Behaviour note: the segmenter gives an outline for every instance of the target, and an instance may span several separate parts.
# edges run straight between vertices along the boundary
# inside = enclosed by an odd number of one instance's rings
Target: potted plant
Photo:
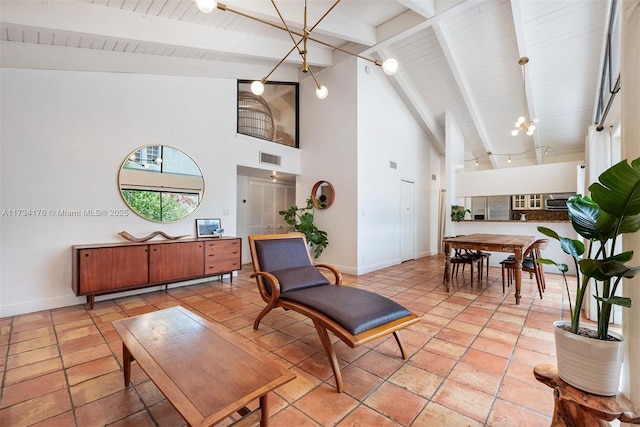
[[[631,267],[626,265],[633,257],[633,251],[617,252],[618,237],[624,233],[634,233],[640,229],[640,157],[629,164],[624,160],[600,174],[599,181],[590,185],[589,190],[592,196],[573,195],[567,202],[569,217],[575,231],[587,241],[587,248],[582,241],[559,236],[554,230],[539,226],[538,231],[559,241],[563,251],[572,257],[576,270],[575,299],[572,303],[567,279],[568,265],[539,257],[538,262],[555,265],[563,275],[565,287],[569,296],[570,322],[554,322],[558,371],[561,378],[575,387],[596,394],[609,396],[617,394],[625,338],[608,330],[613,304],[631,308],[631,299],[615,295],[623,278],[632,278],[640,271],[640,267]],[[590,281],[592,285],[597,307],[597,328],[580,326],[580,317]],[[610,358],[610,362],[603,359]]]
[[[329,243],[327,233],[319,229],[314,222],[314,205],[311,197],[306,200],[306,207],[299,207],[294,205],[285,210],[278,211],[283,216],[284,221],[296,231],[304,234],[307,241],[313,251],[314,258],[318,258]]]
[[[454,221],[459,222],[465,219],[465,217],[467,213],[471,213],[471,211],[467,209],[466,210],[464,206],[456,205],[452,205],[451,210],[451,219]]]

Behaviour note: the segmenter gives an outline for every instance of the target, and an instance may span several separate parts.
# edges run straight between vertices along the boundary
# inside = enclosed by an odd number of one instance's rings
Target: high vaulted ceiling
[[[332,45],[376,59],[397,58],[401,68],[390,80],[440,152],[444,154],[445,112],[450,110],[464,133],[466,169],[488,168],[583,160],[586,131],[594,122],[610,4],[608,0],[341,0],[310,34],[331,46],[309,42],[308,61],[316,72],[344,58]],[[0,0],[1,61],[3,67],[125,72],[260,79],[294,46],[287,32],[217,8],[208,14],[199,11],[193,0]],[[228,0],[227,7],[278,25],[283,25],[269,0]],[[288,26],[299,33],[303,27],[304,0],[275,0]],[[314,25],[333,4],[335,0],[307,0],[308,28]],[[535,134],[511,136],[515,121],[522,115],[539,118]],[[294,53],[279,67],[274,76],[297,76],[301,58]],[[529,56],[525,82],[518,59]],[[608,120],[616,122],[615,111]]]

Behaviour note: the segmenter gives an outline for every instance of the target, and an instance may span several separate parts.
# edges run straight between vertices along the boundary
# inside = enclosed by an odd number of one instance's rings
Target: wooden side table
[[[534,375],[536,379],[554,389],[554,412],[551,427],[602,426],[610,426],[609,422],[617,419],[623,422],[634,424],[640,424],[640,411],[627,399],[620,393],[616,396],[608,397],[595,395],[578,389],[568,384],[560,378],[556,367],[552,365],[539,365],[534,368]]]

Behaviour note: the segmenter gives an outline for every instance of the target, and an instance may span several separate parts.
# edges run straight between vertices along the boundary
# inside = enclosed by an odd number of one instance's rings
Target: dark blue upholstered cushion
[[[281,293],[302,289],[310,287],[330,284],[329,280],[323,275],[313,266],[309,265],[310,266],[294,267],[270,272],[278,279],[280,286]]]
[[[342,326],[354,335],[361,333],[411,314],[408,310],[397,303],[383,296],[361,289],[344,286],[327,285],[311,287],[294,291],[290,291],[281,295],[281,299],[300,303],[322,313]]]
[[[255,246],[260,265],[261,271],[272,272],[295,267],[310,266],[312,265],[309,257],[307,248],[302,237],[298,238],[273,239],[263,240],[255,240]]]

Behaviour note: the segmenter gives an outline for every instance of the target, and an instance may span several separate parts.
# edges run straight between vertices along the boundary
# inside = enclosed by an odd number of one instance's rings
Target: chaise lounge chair
[[[274,308],[281,307],[303,314],[312,320],[329,360],[335,378],[337,391],[343,392],[343,384],[336,354],[327,331],[331,331],[347,345],[354,348],[392,333],[400,349],[402,358],[406,360],[407,354],[398,331],[419,321],[419,317],[388,298],[362,289],[342,285],[342,274],[333,266],[326,264],[313,265],[304,235],[296,233],[291,234],[253,235],[248,237],[254,272],[251,277],[256,278],[261,297],[267,304],[254,321],[254,329],[258,329],[261,319]],[[319,270],[328,271],[333,280],[333,285]]]

